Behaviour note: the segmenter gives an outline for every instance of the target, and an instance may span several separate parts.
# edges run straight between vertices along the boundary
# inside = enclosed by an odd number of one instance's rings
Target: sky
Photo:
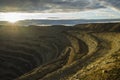
[[[120,19],[120,0],[0,0],[0,21],[5,20],[7,20],[13,17],[17,19],[16,20],[33,19],[56,19],[54,20],[61,19]]]

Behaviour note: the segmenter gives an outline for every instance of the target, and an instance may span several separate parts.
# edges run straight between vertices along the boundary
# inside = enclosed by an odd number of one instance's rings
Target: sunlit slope
[[[116,23],[112,24],[86,24],[76,25],[72,27],[62,26],[50,26],[46,27],[34,26],[27,27],[9,26],[1,26],[0,29],[0,73],[0,78],[3,80],[14,80],[12,79],[21,80],[120,80],[120,73],[119,75],[120,67],[120,25],[119,23]]]
[[[93,56],[89,57],[89,60],[85,62],[87,63],[73,76],[67,79],[70,80],[68,79],[72,80],[76,79],[85,80],[120,80],[120,72],[119,74],[120,68],[120,33],[110,32],[104,32],[102,33],[92,33],[93,36],[97,38],[100,42],[99,43],[98,48],[96,52],[94,52]]]

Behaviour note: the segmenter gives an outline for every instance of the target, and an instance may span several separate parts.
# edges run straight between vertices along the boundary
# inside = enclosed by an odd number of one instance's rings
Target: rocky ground
[[[52,26],[38,26],[22,27],[13,25],[5,26],[0,26],[0,79],[3,80],[56,80],[120,80],[120,27],[120,23],[108,23],[104,24],[100,23],[102,24],[84,24],[72,26],[58,26],[60,25]]]

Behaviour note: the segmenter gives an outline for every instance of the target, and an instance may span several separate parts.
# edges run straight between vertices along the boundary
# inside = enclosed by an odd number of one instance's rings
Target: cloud
[[[69,12],[73,11],[71,12],[78,11],[91,10],[96,9],[103,8],[107,7],[115,9],[120,10],[120,0],[1,0],[0,3],[0,12],[19,12],[17,11],[24,12]]]
[[[102,5],[106,7],[109,7],[115,9],[120,10],[120,0],[98,0],[101,4]]]
[[[76,11],[80,11],[87,10],[92,9],[90,10],[94,9],[103,8],[105,7],[98,2],[100,1],[94,0],[1,0],[0,3],[0,12],[10,12],[14,11],[27,12],[63,12]]]

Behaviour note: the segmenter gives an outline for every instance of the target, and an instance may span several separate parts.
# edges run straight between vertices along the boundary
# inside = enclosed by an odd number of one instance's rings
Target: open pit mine
[[[0,25],[0,80],[120,80],[120,23],[97,23],[93,24],[82,24],[71,26],[56,25],[52,26],[31,26],[27,27],[12,25],[5,25],[7,26]]]

